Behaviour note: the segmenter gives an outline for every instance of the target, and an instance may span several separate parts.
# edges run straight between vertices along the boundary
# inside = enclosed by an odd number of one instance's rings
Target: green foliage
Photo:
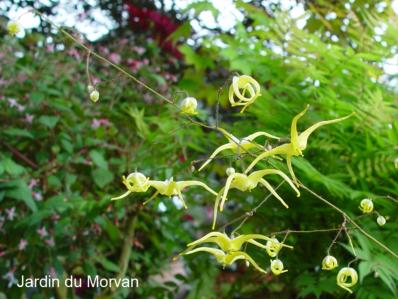
[[[225,169],[230,166],[243,171],[253,158],[249,156],[221,155],[201,173],[193,172],[224,139],[218,132],[199,127],[179,115],[176,107],[163,102],[113,69],[91,57],[90,72],[102,97],[95,105],[88,99],[85,54],[57,35],[49,45],[46,37],[34,33],[19,41],[3,36],[0,51],[2,55],[1,78],[5,83],[0,102],[0,230],[0,273],[40,277],[47,274],[113,277],[123,275],[140,278],[140,289],[119,289],[110,295],[104,290],[82,290],[81,298],[150,298],[173,298],[178,292],[187,292],[186,298],[284,298],[341,297],[345,294],[335,283],[336,272],[320,272],[320,264],[335,236],[335,231],[288,235],[287,242],[295,247],[281,257],[289,272],[279,277],[259,274],[239,263],[223,270],[208,255],[190,256],[173,263],[170,259],[185,249],[186,244],[209,231],[214,198],[205,192],[189,189],[186,195],[189,211],[184,211],[171,199],[161,197],[144,207],[140,204],[152,194],[134,195],[113,203],[109,199],[124,190],[120,177],[137,170],[154,179],[200,179],[217,191],[225,184]],[[145,41],[144,54],[125,46],[125,40],[95,49],[106,56],[110,53],[120,55],[120,64],[177,104],[180,97],[171,77],[181,75],[177,88],[200,100],[198,120],[212,124],[216,122],[239,138],[263,130],[288,140],[291,118],[309,103],[312,107],[299,124],[299,131],[318,121],[343,116],[355,111],[356,115],[350,120],[320,129],[312,135],[304,157],[295,158],[293,164],[299,180],[352,216],[368,232],[398,253],[398,239],[393,235],[398,228],[397,202],[386,197],[398,198],[398,177],[394,162],[397,157],[398,123],[397,92],[392,84],[394,78],[385,75],[381,66],[396,53],[397,19],[389,7],[379,13],[373,6],[367,10],[357,0],[352,10],[323,1],[306,3],[310,16],[303,30],[288,13],[276,10],[266,15],[263,9],[242,1],[235,2],[245,19],[229,33],[219,31],[197,40],[195,46],[183,45],[179,48],[185,57],[186,68],[180,70],[176,61],[169,63],[152,41]],[[298,200],[285,183],[277,191],[291,207],[286,211],[273,197],[240,227],[236,221],[225,227],[227,233],[238,228],[238,233],[260,233],[268,235],[285,230],[313,230],[338,227],[343,220],[340,215],[304,190]],[[359,232],[349,227],[358,257],[351,265],[359,271],[360,283],[354,288],[356,298],[393,298],[397,296],[398,262]],[[243,116],[227,104],[227,87],[235,73],[252,75],[262,86],[261,95]],[[223,225],[253,209],[268,193],[258,187],[249,194],[233,190],[219,221]],[[373,198],[377,211],[389,219],[384,227],[377,226],[375,213],[359,219],[359,201],[365,197]],[[353,260],[353,253],[343,233],[331,250],[342,266]],[[186,13],[193,10],[195,17],[208,10],[216,18],[219,14],[209,2],[199,1],[188,6]],[[8,279],[1,278],[0,291],[18,299],[25,290],[8,286]],[[175,40],[189,36],[190,24],[185,24],[171,37]],[[253,252],[253,256],[264,269],[270,264],[264,252]],[[272,159],[261,164],[287,171],[284,161]],[[37,299],[54,296],[54,290],[32,290]],[[387,29],[375,40],[375,28],[384,23]],[[331,9],[338,15],[334,21],[328,21],[324,16]],[[340,31],[343,18],[351,19],[344,32]],[[259,138],[261,144],[275,146],[279,143]],[[280,181],[270,177],[270,183],[275,187]],[[180,273],[175,273],[172,267],[182,267]],[[21,240],[27,241],[26,248],[21,249]],[[8,217],[14,207],[16,215]],[[73,290],[68,290],[67,298],[71,297]],[[334,33],[339,40],[330,40]]]

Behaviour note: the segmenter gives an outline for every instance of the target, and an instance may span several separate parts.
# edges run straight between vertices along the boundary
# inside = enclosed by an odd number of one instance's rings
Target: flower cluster
[[[281,243],[274,238],[270,238],[260,234],[254,234],[240,235],[235,238],[229,238],[225,233],[215,232],[211,232],[201,238],[188,244],[188,249],[181,255],[187,255],[199,252],[207,252],[215,256],[216,260],[224,267],[230,265],[236,261],[242,259],[254,266],[254,268],[263,273],[268,273],[263,269],[250,257],[252,256],[241,250],[242,246],[248,243],[263,249],[267,249],[268,252],[267,246],[269,246],[269,242],[273,242],[277,241],[278,247],[278,252],[282,247],[293,248],[291,246]],[[283,270],[283,265],[280,260],[273,260],[271,263],[271,269],[274,274],[278,275],[288,270]],[[195,248],[195,247],[204,243],[215,243],[220,249],[209,247],[203,247]],[[268,244],[264,245],[256,240],[266,240]]]
[[[218,211],[222,212],[230,189],[237,189],[243,192],[249,192],[260,184],[268,190],[287,209],[288,205],[264,177],[274,175],[280,176],[292,189],[300,197],[299,185],[293,170],[291,160],[293,156],[302,156],[307,144],[309,136],[317,129],[322,126],[346,120],[350,115],[340,118],[318,122],[299,134],[297,128],[297,121],[308,111],[308,105],[304,110],[294,117],[291,124],[291,141],[270,149],[255,142],[258,137],[262,136],[280,141],[280,138],[264,131],[255,132],[241,139],[221,128],[217,128],[229,141],[217,148],[199,169],[200,172],[221,152],[229,150],[238,155],[248,153],[253,149],[261,152],[242,174],[231,167],[226,170],[227,177],[225,185],[217,192],[214,191],[205,184],[199,181],[175,181],[171,178],[164,181],[157,181],[151,180],[143,174],[138,172],[133,172],[122,180],[128,191],[112,200],[117,200],[125,197],[132,193],[142,193],[153,187],[157,191],[143,203],[147,203],[159,194],[170,197],[177,195],[182,202],[185,208],[187,208],[182,196],[183,189],[189,186],[200,186],[216,196],[214,207],[212,229],[215,229]],[[232,238],[221,232],[213,231],[201,238],[188,244],[188,248],[181,255],[189,255],[201,252],[209,253],[215,257],[218,262],[224,266],[230,265],[238,260],[245,260],[247,264],[252,266],[260,272],[266,273],[245,250],[247,243],[265,250],[271,258],[270,269],[276,276],[286,272],[283,262],[277,256],[283,247],[293,248],[275,238],[259,234],[240,235]],[[229,92],[229,100],[232,106],[243,106],[242,112],[260,96],[260,84],[249,76],[233,77]],[[280,170],[271,168],[262,169],[250,172],[259,161],[268,158],[279,158],[283,155],[286,159],[290,177]],[[197,100],[192,97],[186,97],[180,105],[180,114],[191,115],[197,114]],[[325,270],[331,270],[337,267],[337,260],[331,256],[326,256],[321,266]],[[347,277],[341,275],[337,278],[340,286],[346,284]],[[207,246],[196,247],[205,243],[216,244],[218,248]],[[259,241],[266,241],[265,245]]]
[[[364,214],[370,214],[374,212],[375,213],[378,215],[376,221],[379,226],[384,226],[386,223],[387,222],[386,217],[385,217],[381,215],[376,211],[374,211],[374,205],[373,200],[369,198],[364,198],[366,199],[362,199],[360,203],[359,208],[363,213]]]

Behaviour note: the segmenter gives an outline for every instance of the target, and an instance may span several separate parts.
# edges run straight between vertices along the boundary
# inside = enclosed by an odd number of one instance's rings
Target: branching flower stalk
[[[268,133],[260,131],[252,134],[240,140],[225,130],[217,126],[209,126],[192,118],[197,112],[197,100],[189,96],[183,101],[182,105],[178,105],[137,78],[118,65],[93,51],[71,34],[54,23],[36,9],[30,9],[60,31],[65,36],[87,51],[87,61],[86,68],[91,101],[97,102],[99,98],[99,93],[92,84],[89,69],[89,59],[91,55],[111,66],[127,77],[168,103],[173,105],[192,123],[206,128],[218,130],[227,138],[229,142],[217,148],[200,168],[199,172],[207,165],[222,151],[230,150],[239,155],[241,152],[251,154],[250,150],[254,148],[264,151],[254,159],[244,173],[230,171],[225,186],[217,193],[202,182],[193,180],[183,181],[175,181],[171,178],[164,181],[151,180],[141,173],[135,172],[122,179],[127,191],[123,194],[111,200],[121,199],[133,193],[146,193],[150,187],[157,190],[144,204],[155,198],[158,194],[168,196],[178,195],[184,207],[187,208],[181,192],[188,186],[200,186],[215,196],[215,213],[213,221],[213,230],[216,222],[217,209],[222,210],[230,189],[237,189],[245,192],[257,187],[259,183],[265,186],[270,193],[254,208],[237,219],[243,219],[231,234],[233,236],[248,218],[253,216],[259,207],[263,205],[272,194],[287,208],[288,207],[284,200],[275,192],[284,182],[288,183],[299,197],[300,194],[296,186],[305,189],[314,196],[340,213],[345,218],[339,229],[314,230],[304,231],[287,230],[285,237],[281,243],[274,236],[270,237],[259,234],[252,234],[240,235],[230,238],[225,233],[211,232],[199,239],[188,244],[188,248],[181,255],[188,255],[199,252],[206,252],[212,254],[222,266],[230,265],[238,260],[243,260],[252,265],[260,272],[267,273],[245,251],[247,244],[251,244],[266,251],[269,256],[276,258],[271,261],[271,271],[277,275],[285,272],[283,263],[277,257],[279,252],[283,247],[292,248],[284,243],[289,233],[307,233],[333,231],[339,231],[327,251],[327,255],[322,262],[322,269],[331,270],[338,266],[337,259],[330,255],[331,248],[336,242],[343,230],[346,234],[355,257],[356,253],[346,223],[350,224],[372,241],[396,258],[398,255],[363,229],[342,210],[298,181],[294,173],[292,165],[292,157],[303,156],[303,152],[306,148],[309,136],[320,127],[342,121],[348,118],[354,114],[339,118],[318,122],[299,134],[297,128],[297,121],[307,112],[309,105],[292,119],[289,142],[268,150],[253,141],[257,138],[263,136],[279,140],[279,138]],[[244,75],[233,78],[229,91],[229,100],[232,106],[243,106],[241,113],[260,96],[260,86],[256,80],[249,76]],[[249,173],[254,166],[261,160],[269,158],[277,158],[284,155],[291,178],[278,169],[264,169]],[[349,266],[341,269],[337,276],[337,284],[348,291],[352,292],[350,288],[356,284],[358,280],[357,272]],[[282,177],[283,181],[274,189],[263,177],[274,173]],[[360,207],[363,213],[373,213],[373,202],[367,198],[361,202]],[[11,35],[17,34],[20,30],[17,23],[10,22],[7,27],[8,31]],[[205,243],[216,244],[220,249],[209,247],[196,247]],[[385,225],[385,218],[378,214],[378,225]],[[123,264],[122,274],[125,272],[125,264]],[[258,241],[266,241],[265,245]]]

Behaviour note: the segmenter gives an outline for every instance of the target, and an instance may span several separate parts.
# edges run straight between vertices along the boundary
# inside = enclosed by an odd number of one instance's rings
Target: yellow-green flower
[[[251,77],[246,75],[240,76],[233,76],[232,83],[229,90],[229,100],[232,107],[239,106],[244,106],[240,112],[243,113],[246,108],[255,101],[260,94],[260,85],[256,80]]]
[[[226,150],[230,150],[236,153],[242,153],[246,152],[250,149],[255,147],[259,149],[263,149],[263,147],[256,143],[252,141],[261,136],[265,136],[271,138],[279,140],[279,138],[266,132],[257,132],[250,135],[241,139],[239,139],[230,133],[220,127],[218,130],[223,133],[225,137],[229,140],[229,142],[219,147],[213,152],[209,158],[199,169],[200,171],[208,164],[221,152]]]
[[[291,142],[289,143],[283,144],[261,154],[255,159],[253,161],[246,170],[245,173],[248,173],[259,161],[269,157],[280,155],[285,155],[288,168],[294,183],[298,184],[295,174],[294,174],[291,161],[293,156],[298,156],[303,155],[302,152],[306,149],[309,136],[317,129],[322,126],[342,121],[348,118],[353,114],[340,118],[336,119],[318,122],[299,134],[297,130],[297,123],[300,118],[305,114],[309,107],[309,104],[305,109],[293,118],[291,125]]]
[[[271,270],[275,275],[279,275],[288,271],[289,270],[284,270],[284,266],[282,261],[278,259],[274,259],[276,260],[271,260]]]
[[[19,23],[15,21],[9,21],[7,25],[7,31],[9,35],[14,36],[18,34],[21,30],[21,27]]]
[[[344,267],[338,272],[337,279],[337,285],[351,293],[352,293],[351,287],[355,285],[358,281],[358,275],[355,269],[354,269],[350,267]]]
[[[278,194],[268,181],[266,181],[263,177],[267,175],[275,174],[281,176],[296,192],[299,197],[300,193],[288,176],[281,171],[274,169],[267,169],[256,171],[248,175],[240,173],[236,173],[234,169],[229,168],[228,171],[230,173],[226,182],[226,185],[219,192],[216,199],[213,214],[214,212],[213,223],[213,229],[214,229],[217,217],[218,208],[223,211],[224,204],[227,199],[227,196],[229,189],[237,189],[244,192],[246,191],[250,191],[255,188],[256,188],[259,183],[265,187],[288,209],[288,206],[282,198]]]
[[[172,197],[173,195],[177,195],[181,201],[184,207],[187,208],[184,200],[182,194],[183,189],[190,186],[201,186],[212,194],[217,195],[217,193],[205,184],[199,181],[191,180],[193,181],[174,181],[173,178],[163,181],[150,180],[142,174],[138,172],[134,172],[127,177],[127,180],[123,175],[123,182],[126,187],[128,191],[120,196],[112,198],[112,200],[116,200],[121,199],[127,196],[131,193],[136,192],[136,193],[145,192],[150,188],[148,187],[153,187],[156,191],[149,199],[144,202],[144,205],[153,199],[159,194],[164,195],[168,197]]]
[[[283,243],[280,243],[278,239],[274,236],[272,238],[268,240],[265,247],[267,254],[271,257],[276,257],[283,246]]]
[[[325,270],[332,270],[338,266],[338,264],[337,260],[334,256],[328,255],[322,260],[322,269]]]
[[[126,177],[122,175],[122,181],[123,183],[126,187],[128,191],[125,193],[117,197],[112,198],[111,200],[118,200],[123,198],[127,196],[131,193],[146,192],[149,188],[150,187],[149,180],[145,175],[139,172],[133,172]]]
[[[99,90],[92,90],[94,91],[90,92],[90,100],[95,103],[96,102],[99,100],[100,95],[98,91]]]
[[[234,238],[229,238],[225,233],[215,232],[210,232],[201,238],[195,241],[188,244],[189,249],[204,243],[214,243],[218,245],[222,250],[226,252],[233,251],[239,251],[243,245],[247,242],[261,248],[266,249],[268,245],[264,245],[255,240],[263,240],[268,242],[275,240],[269,237],[259,234],[252,234],[240,235]],[[291,249],[294,247],[278,242],[279,251],[281,247],[286,247]]]
[[[359,209],[364,213],[367,214],[372,212],[374,208],[374,205],[372,200],[370,199],[363,199],[360,203]]]
[[[195,115],[199,112],[196,111],[197,107],[197,101],[195,98],[191,97],[187,97],[181,102],[180,109],[180,113],[183,114],[191,115]]]

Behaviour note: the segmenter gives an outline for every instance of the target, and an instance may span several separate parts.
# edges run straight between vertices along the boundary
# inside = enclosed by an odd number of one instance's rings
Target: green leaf
[[[2,166],[7,173],[13,176],[17,176],[22,174],[24,172],[25,168],[16,163],[11,159],[9,158],[7,158],[2,161]]]
[[[34,138],[34,136],[28,131],[24,129],[14,128],[8,128],[3,130],[4,133],[10,136],[14,136],[23,137]]]
[[[25,182],[21,180],[16,180],[18,181],[11,182],[11,184],[14,184],[14,188],[10,190],[7,190],[6,195],[8,197],[16,199],[24,202],[33,212],[37,212],[37,207],[35,202],[32,197],[32,193],[28,186]]]
[[[114,177],[113,173],[107,169],[103,168],[98,168],[92,171],[92,177],[95,183],[98,187],[102,188],[108,184],[113,181]]]
[[[103,266],[106,270],[117,273],[120,271],[119,266],[114,263],[108,259],[103,256],[97,255],[94,256],[95,260]]]
[[[46,115],[39,117],[38,121],[45,126],[51,129],[55,127],[59,120],[59,117],[57,116],[44,116]]]
[[[104,157],[103,153],[100,152],[96,150],[91,150],[89,154],[89,155],[94,163],[94,164],[100,168],[104,168],[104,169],[108,168],[108,164]]]

